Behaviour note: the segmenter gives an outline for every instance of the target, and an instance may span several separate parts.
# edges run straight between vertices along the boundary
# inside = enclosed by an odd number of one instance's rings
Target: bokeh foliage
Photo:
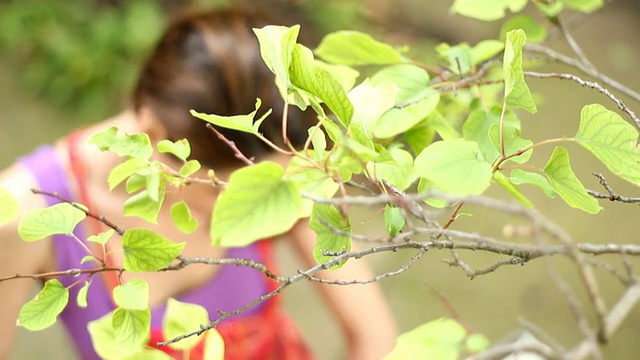
[[[42,0],[8,0],[0,3],[0,53],[16,71],[29,91],[61,108],[68,110],[77,118],[84,120],[100,118],[109,114],[124,104],[136,77],[139,65],[159,35],[166,18],[160,4],[151,0],[127,1],[117,5],[102,2],[79,0],[56,1]]]

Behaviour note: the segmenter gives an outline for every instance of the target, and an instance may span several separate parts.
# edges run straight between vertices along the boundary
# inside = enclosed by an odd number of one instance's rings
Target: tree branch
[[[571,74],[557,73],[541,73],[529,71],[525,71],[524,75],[532,77],[543,78],[550,78],[567,79],[576,82],[582,86],[588,87],[596,90],[602,93],[608,97],[615,102],[619,109],[628,114],[631,118],[637,127],[640,128],[640,119],[636,116],[634,112],[625,105],[624,102],[619,99],[615,96],[608,90],[602,87],[602,86],[595,82],[586,81],[577,76]]]

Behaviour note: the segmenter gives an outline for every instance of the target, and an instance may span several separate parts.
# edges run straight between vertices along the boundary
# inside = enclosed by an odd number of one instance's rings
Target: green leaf
[[[462,130],[464,139],[478,143],[486,159],[493,161],[499,156],[499,151],[491,140],[489,134],[492,126],[499,126],[502,110],[500,106],[496,105],[490,111],[486,111],[480,108],[472,111],[465,122]],[[520,130],[520,122],[516,115],[511,111],[507,110],[504,116],[504,126]]]
[[[197,329],[201,326],[210,322],[209,315],[206,309],[202,306],[195,304],[191,304],[178,301],[170,297],[167,302],[167,306],[162,327],[163,334],[166,339],[171,339]],[[194,336],[182,340],[176,343],[170,344],[169,347],[178,350],[189,350],[195,347],[202,339]]]
[[[113,299],[117,306],[124,309],[133,310],[144,310],[149,308],[149,285],[145,280],[139,279],[132,279],[125,284],[116,286],[113,290]]]
[[[18,227],[18,231],[23,240],[30,242],[43,239],[56,234],[71,234],[79,222],[83,220],[86,216],[84,212],[67,203],[60,203],[47,208],[34,210],[27,212],[21,219]]]
[[[316,203],[313,208],[309,226],[317,235],[317,242],[313,252],[314,259],[319,263],[322,263],[331,260],[335,255],[343,252],[350,251],[351,247],[351,226],[348,219],[342,217],[339,211],[332,204],[326,204]],[[335,269],[343,265],[343,262],[331,268]]]
[[[483,0],[455,0],[450,10],[453,13],[457,13],[461,15],[485,21],[493,21],[505,17],[505,10],[509,10],[514,13],[522,10],[526,5],[528,0],[493,0],[489,1]]]
[[[374,39],[368,34],[355,31],[339,31],[327,35],[323,38],[315,52],[321,59],[330,63],[349,65],[379,65],[400,63],[405,61],[402,54],[389,45],[385,44]]]
[[[118,344],[118,348],[131,355],[138,351],[139,348],[145,344],[149,335],[151,319],[150,309],[142,310],[130,310],[122,308],[118,308],[113,312],[112,323],[115,335],[115,339]]]
[[[561,1],[554,1],[548,4],[544,2],[538,1],[534,1],[534,3],[538,8],[543,15],[551,18],[556,16],[561,13],[564,8],[564,3]]]
[[[368,163],[367,166],[368,173],[372,175],[375,180],[385,180],[399,189],[404,190],[410,186],[416,179],[412,174],[413,162],[413,156],[405,150],[397,147],[389,150],[389,155],[392,157],[392,161],[383,162],[377,160]]]
[[[438,55],[449,63],[448,68],[454,73],[458,75],[463,75],[471,72],[471,71],[474,66],[473,57],[470,46],[466,43],[463,43],[453,46],[446,43],[441,43],[436,48]]]
[[[197,160],[190,160],[182,166],[179,171],[179,175],[186,177],[190,176],[197,172],[201,167],[201,163]]]
[[[146,184],[146,176],[144,176],[137,174],[132,174],[127,180],[125,186],[126,192],[130,194],[139,190],[143,188]]]
[[[580,209],[591,214],[596,214],[602,209],[599,205],[596,199],[587,194],[586,190],[582,184],[570,168],[569,154],[563,147],[556,147],[545,167],[544,171],[547,176],[554,191],[571,207]]]
[[[117,127],[112,127],[94,135],[89,139],[89,143],[97,145],[101,151],[114,151],[120,156],[126,156],[139,158],[143,160],[148,160],[154,152],[148,135],[144,133],[140,134],[130,135],[129,134],[119,135]]]
[[[98,259],[91,255],[86,255],[88,256],[85,256],[81,259],[80,264],[83,264],[90,261],[95,261],[99,263],[101,262]]]
[[[20,206],[15,196],[4,186],[0,185],[0,226],[4,225],[14,220],[19,215],[20,211]]]
[[[443,140],[449,140],[456,139],[461,137],[461,135],[439,111],[434,111],[429,114],[425,120],[425,124],[432,128]]]
[[[454,195],[463,195],[480,194],[489,187],[492,174],[491,165],[485,161],[477,143],[461,139],[436,142],[424,149],[416,158],[414,164],[414,172],[416,176],[428,179],[438,189]]]
[[[590,13],[604,6],[604,0],[562,0],[567,7],[584,13]]]
[[[465,344],[465,350],[472,353],[475,353],[487,350],[491,344],[487,337],[481,334],[475,333],[466,337]]]
[[[157,144],[157,148],[159,152],[164,153],[169,153],[175,156],[179,159],[184,161],[190,156],[191,152],[191,148],[189,143],[187,139],[182,139],[175,142],[168,140],[162,140]]]
[[[510,180],[510,179],[500,172],[495,172],[493,175],[494,180],[500,185],[517,200],[524,205],[528,207],[533,208],[534,206],[532,202],[523,195],[520,191]]]
[[[348,125],[353,114],[353,107],[348,98],[345,91],[340,83],[327,71],[316,65],[311,50],[297,43],[292,53],[291,65],[289,69],[289,75],[293,84],[298,87],[314,95],[326,103],[329,108],[339,119],[344,126]]]
[[[164,183],[160,183],[160,188],[158,196],[158,201],[154,201],[147,190],[142,191],[139,193],[132,196],[125,201],[123,214],[126,216],[136,216],[141,218],[150,223],[157,224],[157,218],[162,206],[165,196]]]
[[[547,38],[547,31],[546,27],[538,24],[534,21],[534,19],[527,15],[517,15],[512,17],[503,24],[500,31],[500,39],[505,42],[506,38],[506,34],[510,31],[517,29],[522,29],[526,36],[527,41],[533,43],[541,43]]]
[[[222,337],[218,331],[214,328],[208,330],[205,336],[204,356],[203,360],[224,360],[225,346],[224,341]]]
[[[136,228],[126,231],[123,237],[124,267],[126,270],[134,272],[155,271],[167,266],[180,254],[186,245],[186,242],[176,243],[148,229]]]
[[[36,331],[44,329],[52,325],[56,322],[58,315],[63,311],[67,304],[69,299],[69,290],[61,284],[57,279],[50,279],[45,282],[44,287],[34,298],[22,306],[18,316],[18,325],[32,331]]]
[[[424,122],[422,122],[415,126],[403,134],[404,141],[407,143],[410,148],[412,153],[416,154],[420,152],[430,144],[432,143],[435,137],[435,131],[433,127],[429,126]],[[436,116],[436,114],[440,114],[435,110],[430,116]]]
[[[504,134],[505,154],[507,155],[516,154],[529,147],[534,143],[530,140],[521,138],[519,129],[509,126],[504,126]],[[500,130],[499,125],[493,125],[489,130],[489,137],[496,150],[499,151],[500,147]],[[507,161],[512,161],[519,164],[523,164],[529,161],[534,149],[530,149],[525,152],[517,156],[511,158]]]
[[[390,354],[385,357],[385,360],[408,359],[419,357],[424,359],[455,360],[459,358],[461,350],[461,345],[466,336],[466,331],[463,326],[450,319],[441,318],[422,325],[412,330],[402,334],[398,337],[394,348]]]
[[[510,181],[516,185],[525,184],[530,184],[535,186],[541,189],[549,198],[555,198],[555,193],[550,184],[548,180],[543,176],[539,174],[526,171],[519,169],[514,169],[510,174]]]
[[[149,170],[146,176],[146,190],[149,197],[153,202],[159,202],[162,190],[163,191],[166,184],[161,184],[161,173],[158,168],[157,164],[154,164]],[[164,196],[164,192],[162,195]]]
[[[308,135],[311,139],[311,143],[317,160],[321,160],[323,154],[324,156],[327,145],[326,136],[322,128],[314,127],[307,129]],[[295,156],[292,160],[296,158]]]
[[[327,71],[334,78],[338,81],[346,92],[347,92],[353,88],[360,73],[356,70],[350,67],[343,65],[339,65],[329,64],[319,60],[315,60],[315,64],[320,68]]]
[[[301,194],[299,189],[293,182],[282,179],[283,171],[281,166],[272,162],[264,162],[259,164],[242,168],[231,174],[226,188],[220,195],[214,207],[212,216],[210,234],[214,245],[223,246],[245,246],[255,241],[284,233],[290,229],[298,219],[301,213]]]
[[[148,162],[142,159],[138,158],[130,158],[124,162],[119,164],[110,171],[108,178],[109,190],[113,190],[117,185],[132,175],[148,168],[149,168]]]
[[[395,103],[396,96],[399,90],[398,86],[394,83],[387,80],[376,85],[372,85],[368,78],[365,81],[350,91],[348,97],[353,106],[354,110],[350,124],[360,124],[368,135],[372,135],[378,121],[382,114],[393,107]]]
[[[576,141],[603,162],[611,172],[632,183],[640,186],[640,150],[638,146],[638,132],[635,127],[625,121],[617,114],[598,104],[593,104],[582,107],[579,129],[575,137]]]
[[[430,89],[426,89],[418,95],[420,99],[413,102],[408,102],[405,106],[401,106],[393,108],[384,113],[378,121],[373,135],[378,138],[388,138],[405,132],[419,123],[434,111],[440,100],[440,95],[435,91]]]
[[[85,283],[82,287],[78,292],[76,300],[77,301],[77,305],[81,308],[86,308],[88,304],[87,303],[87,298],[88,290],[91,284],[91,282],[89,281],[85,281]]]
[[[110,229],[97,235],[91,235],[86,241],[98,243],[104,247],[107,242],[108,242],[115,232],[115,230],[114,229]]]
[[[400,105],[410,101],[418,99],[420,97],[419,93],[423,91],[430,86],[430,77],[426,70],[412,64],[397,64],[386,67],[374,74],[371,78],[371,84],[376,85],[389,81],[397,84],[399,91],[395,97],[396,105]]]
[[[93,348],[102,359],[125,359],[143,349],[142,345],[132,349],[121,348],[120,343],[117,339],[113,325],[113,312],[110,312],[99,319],[89,322],[86,326],[91,337]]]
[[[438,93],[429,88],[429,76],[426,71],[413,65],[405,64],[400,64],[387,67],[375,74],[371,79],[372,85],[377,85],[391,81],[397,85],[399,90],[395,98],[395,102],[396,108],[393,108],[384,113],[378,121],[374,131],[374,135],[379,138],[388,138],[405,132],[420,122],[434,110],[438,103],[440,98]]]
[[[392,237],[397,235],[403,228],[405,224],[405,219],[404,214],[402,208],[392,206],[387,204],[384,210],[384,216],[386,229],[388,234]]]
[[[174,204],[171,208],[171,216],[174,223],[179,230],[184,233],[187,234],[193,233],[197,228],[199,224],[197,220],[193,217],[190,210],[188,206],[183,200]]]
[[[308,168],[308,163],[300,158],[294,156],[287,169],[286,179],[295,183],[300,189],[301,193],[317,197],[326,198],[330,198],[339,190],[339,185],[325,172],[321,170],[313,168]],[[308,217],[311,213],[314,203],[311,199],[302,198],[302,208],[301,217]]]
[[[244,132],[249,133],[257,134],[258,132],[257,126],[254,126],[254,120],[258,110],[261,105],[261,99],[257,98],[254,111],[246,115],[220,116],[220,115],[200,113],[194,110],[191,110],[191,114],[196,117],[210,123],[221,127]],[[263,117],[255,122],[259,124],[270,114],[271,110],[269,110]]]
[[[499,54],[503,50],[505,45],[504,41],[492,40],[484,40],[479,42],[474,46],[470,49],[471,53],[472,63],[475,65],[479,64],[492,58]]]
[[[295,46],[299,32],[300,26],[297,25],[292,27],[276,26],[267,26],[263,28],[254,30],[259,42],[261,55],[265,63],[268,67],[275,75],[275,81],[278,88],[283,99],[287,99],[288,94],[291,83],[288,72],[291,62],[291,55]]]
[[[531,113],[536,113],[537,109],[530,91],[524,79],[524,75],[522,65],[522,50],[526,40],[526,36],[523,30],[518,29],[510,31],[506,34],[506,42],[504,54],[504,59],[503,70],[505,82],[505,98],[508,105],[520,107]]]

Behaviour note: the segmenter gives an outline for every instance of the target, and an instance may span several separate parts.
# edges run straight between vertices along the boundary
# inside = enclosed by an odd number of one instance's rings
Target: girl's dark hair
[[[165,33],[143,68],[134,92],[134,105],[136,110],[147,106],[166,128],[170,141],[186,138],[191,142],[192,157],[210,167],[234,165],[238,163],[233,151],[210,130],[206,128],[206,122],[191,116],[190,109],[209,114],[226,115],[248,114],[255,109],[256,98],[261,98],[263,104],[257,116],[261,116],[269,107],[274,111],[261,127],[261,132],[274,143],[282,144],[281,128],[284,103],[275,85],[274,76],[262,61],[256,36],[251,29],[269,25],[269,21],[255,14],[233,10],[214,11],[183,14],[170,23]],[[256,157],[269,152],[270,148],[253,135],[225,129],[218,129],[248,157]],[[288,137],[294,145],[299,145],[306,139],[308,127],[313,124],[315,117],[309,112],[303,113],[290,106],[288,114]]]

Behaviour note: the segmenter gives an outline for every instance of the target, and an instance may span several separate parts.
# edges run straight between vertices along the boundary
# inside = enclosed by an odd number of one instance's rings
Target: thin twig
[[[636,281],[632,286],[631,285],[620,299],[613,307],[605,319],[604,325],[604,329],[601,334],[602,338],[601,341],[607,342],[628,316],[630,312],[640,300],[640,282]]]
[[[640,203],[640,198],[630,197],[625,197],[620,195],[616,193],[608,183],[606,179],[602,174],[598,173],[593,173],[593,175],[599,179],[599,183],[604,187],[608,194],[603,194],[592,190],[586,189],[587,193],[592,196],[599,199],[607,199],[611,201],[616,201],[624,203]]]
[[[255,163],[241,152],[239,148],[236,146],[235,142],[228,139],[210,123],[207,123],[206,125],[208,129],[209,129],[222,141],[231,148],[234,153],[235,157],[243,162],[247,165],[252,165]]]
[[[614,102],[615,102],[619,109],[628,114],[634,122],[639,129],[640,127],[640,120],[631,109],[626,106],[623,101],[619,99],[615,96],[608,90],[604,88],[596,82],[587,81],[575,75],[562,73],[541,73],[529,71],[525,71],[524,75],[532,77],[543,78],[554,78],[571,80],[583,86],[591,88],[596,90],[602,93],[608,97]]]
[[[588,68],[579,61],[557,52],[547,47],[537,44],[525,44],[525,50],[526,50],[538,53],[543,55],[550,59],[573,67],[585,74],[593,77],[601,81],[605,84],[615,89],[628,96],[640,104],[640,93],[639,93],[604,75],[592,69]]]
[[[555,354],[563,355],[567,350],[551,336],[535,324],[529,321],[522,316],[518,316],[517,320],[521,327],[530,332],[535,338],[551,348]]]
[[[578,57],[581,63],[596,73],[597,71],[595,67],[588,59],[584,52],[579,45],[575,40],[564,23],[558,15],[550,20],[557,26],[567,42],[571,48]]]
[[[35,274],[17,274],[8,276],[0,277],[0,282],[9,280],[22,279],[32,279],[36,280],[41,279],[55,278],[65,276],[71,276],[75,277],[77,276],[86,274],[91,276],[97,273],[103,272],[114,271],[120,273],[124,272],[124,269],[115,267],[101,267],[89,269],[81,269],[77,268],[58,271],[47,272]]]

